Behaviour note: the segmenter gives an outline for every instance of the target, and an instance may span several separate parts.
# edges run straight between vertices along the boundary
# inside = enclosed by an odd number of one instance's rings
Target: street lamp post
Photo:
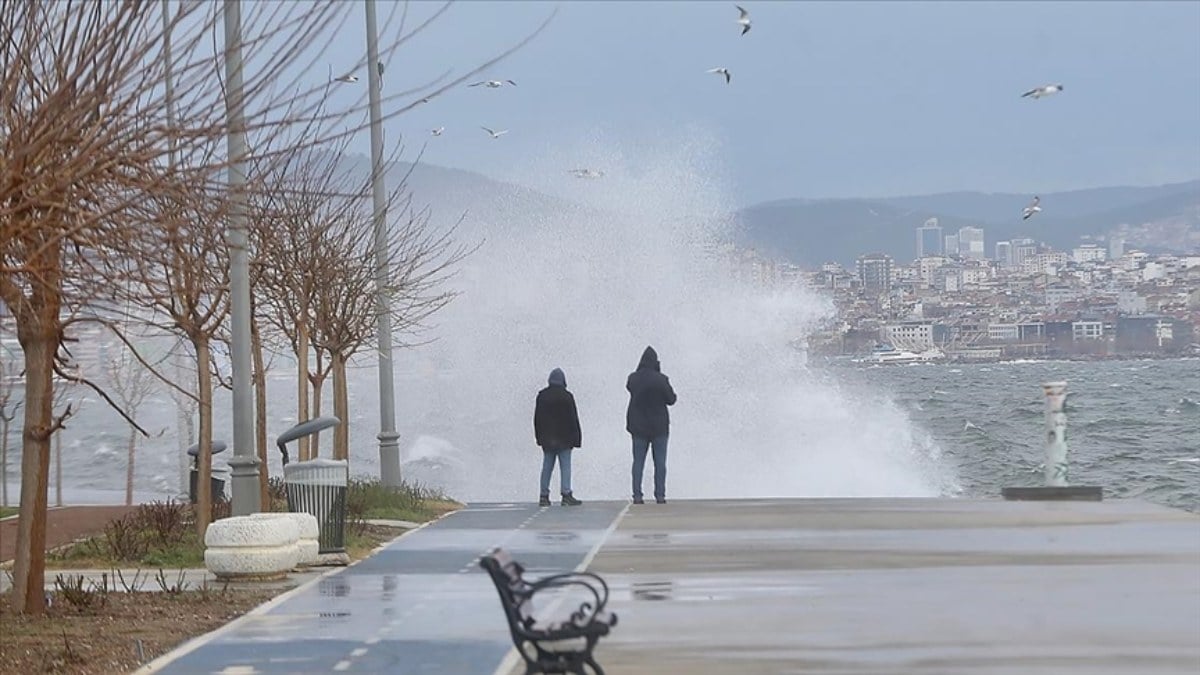
[[[230,462],[232,478],[232,515],[248,515],[260,509],[259,481],[259,460],[254,450],[254,406],[251,382],[250,301],[245,191],[245,165],[246,151],[241,44],[242,40],[240,0],[224,0],[226,94],[228,185],[231,198],[229,221],[226,236],[230,259],[232,404],[234,455]]]
[[[399,458],[398,436],[395,423],[394,381],[390,305],[387,293],[389,255],[388,248],[386,201],[384,178],[381,106],[381,77],[376,24],[376,4],[374,0],[364,0],[365,6],[368,60],[367,64],[372,165],[372,182],[376,260],[377,327],[380,422],[379,443],[381,481],[384,486],[398,486],[401,480]]]

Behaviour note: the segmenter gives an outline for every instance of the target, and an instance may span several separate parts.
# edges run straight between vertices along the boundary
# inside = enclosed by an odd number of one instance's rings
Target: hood
[[[549,385],[553,386],[566,387],[565,373],[559,368],[554,368],[549,375],[548,381]]]
[[[659,372],[660,369],[660,365],[656,351],[650,346],[648,346],[643,353],[639,362],[638,369],[649,368]]]

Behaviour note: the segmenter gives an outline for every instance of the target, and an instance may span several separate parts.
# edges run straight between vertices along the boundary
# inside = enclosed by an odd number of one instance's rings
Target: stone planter
[[[299,539],[300,527],[296,519],[286,518],[265,518],[250,516],[238,516],[215,521],[208,526],[205,535],[205,565],[210,572],[222,579],[253,579],[276,578],[283,576],[297,565],[300,555]]]
[[[307,513],[272,512],[250,514],[251,518],[263,519],[282,518],[294,521],[298,527],[299,537],[296,544],[299,550],[298,566],[310,566],[318,562],[319,554],[319,526],[316,517]]]

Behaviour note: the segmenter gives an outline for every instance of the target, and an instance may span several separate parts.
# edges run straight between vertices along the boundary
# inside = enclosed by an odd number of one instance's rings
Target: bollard
[[[1069,486],[1068,457],[1069,451],[1067,443],[1065,403],[1067,392],[1067,382],[1047,382],[1042,385],[1045,401],[1045,461],[1043,474],[1044,486],[1034,487],[1011,486],[1002,488],[1001,493],[1005,500],[1056,501],[1103,501],[1103,492],[1100,486]]]
[[[1046,439],[1045,443],[1046,455],[1044,470],[1044,479],[1046,487],[1064,487],[1068,485],[1068,450],[1066,430],[1066,414],[1064,410],[1066,397],[1067,382],[1049,382],[1042,385],[1045,398]]]

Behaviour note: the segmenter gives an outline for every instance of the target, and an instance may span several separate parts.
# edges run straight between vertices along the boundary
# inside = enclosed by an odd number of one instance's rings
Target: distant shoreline
[[[866,355],[845,355],[834,357],[810,357],[808,365],[824,365],[862,367],[931,366],[1013,363],[1091,362],[1128,361],[1183,361],[1200,360],[1200,354],[1167,355],[1143,354],[1141,355],[1061,355],[1044,357],[1030,356],[1011,358],[943,359],[930,361],[901,363],[873,363],[858,361]]]

